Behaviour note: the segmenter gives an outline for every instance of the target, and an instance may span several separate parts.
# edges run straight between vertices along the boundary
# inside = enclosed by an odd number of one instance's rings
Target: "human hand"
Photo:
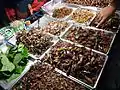
[[[116,8],[112,6],[108,6],[104,8],[100,11],[100,12],[97,17],[98,18],[98,22],[99,22],[97,26],[95,27],[98,27],[102,24],[115,12]]]
[[[33,9],[31,5],[32,4],[28,4],[28,8],[30,12],[31,15],[33,15]]]

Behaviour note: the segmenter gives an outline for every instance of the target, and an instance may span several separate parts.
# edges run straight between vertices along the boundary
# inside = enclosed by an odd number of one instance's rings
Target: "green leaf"
[[[24,47],[22,54],[24,58],[28,58],[28,49]]]
[[[6,56],[7,55],[2,54],[4,55],[1,55],[2,59],[1,60],[2,65],[3,65],[1,70],[0,71],[10,71],[10,72],[14,70],[15,68],[14,64],[10,62]]]
[[[15,65],[19,63],[22,59],[23,58],[21,54],[22,53],[19,53],[15,55],[13,62]]]
[[[15,70],[15,73],[22,73],[25,68],[25,66],[17,66]]]
[[[22,52],[24,48],[24,46],[21,42],[18,46],[18,52]]]
[[[9,82],[19,77],[21,75],[19,74],[12,74],[10,78],[6,80],[8,81],[6,82]]]
[[[21,52],[23,56],[23,58],[28,58],[28,50],[24,45],[20,43],[18,46],[18,52]]]

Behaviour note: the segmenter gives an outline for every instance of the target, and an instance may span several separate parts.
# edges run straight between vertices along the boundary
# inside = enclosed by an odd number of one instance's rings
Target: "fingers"
[[[97,21],[98,23],[96,27],[98,27],[102,24],[104,23],[107,18],[103,15],[100,13],[99,13],[97,17]]]
[[[28,4],[28,9],[29,9],[31,16],[33,14],[33,10],[31,4]]]
[[[102,19],[102,15],[99,13],[97,16],[97,20],[99,23]]]
[[[101,15],[98,17],[98,22],[100,22],[103,18]]]
[[[102,19],[98,24],[96,27],[98,27],[105,22],[106,18],[102,18]]]

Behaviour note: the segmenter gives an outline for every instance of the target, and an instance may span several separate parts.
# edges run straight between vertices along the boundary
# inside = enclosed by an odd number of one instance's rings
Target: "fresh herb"
[[[27,62],[28,54],[28,49],[22,44],[17,45],[19,46],[14,47],[8,46],[8,48],[6,52],[7,53],[3,53],[1,49],[0,58],[0,80],[7,80],[7,82],[9,82],[14,79],[16,79],[19,75],[20,77],[20,75],[23,71],[25,69],[25,65],[26,67],[28,60]]]

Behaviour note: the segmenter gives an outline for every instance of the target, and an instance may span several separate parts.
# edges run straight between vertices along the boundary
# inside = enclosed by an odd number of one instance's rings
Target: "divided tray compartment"
[[[18,43],[23,43],[28,49],[31,56],[32,57],[35,59],[39,59],[52,45],[54,45],[55,42],[56,44],[57,38],[47,34],[43,32],[38,29],[33,29],[29,31],[28,32],[27,34],[26,32],[24,36],[23,33],[25,32],[23,32],[20,34],[16,36],[17,42]],[[30,34],[31,32],[31,36]],[[25,36],[26,35],[28,36]]]
[[[53,67],[50,65],[46,63],[44,63],[36,62],[31,68],[24,76],[24,77],[19,80],[18,83],[11,89],[34,89],[34,90],[38,89],[42,90],[40,89],[46,89],[50,88],[50,90],[55,89],[74,90],[72,89],[81,90],[86,90],[84,86],[80,85],[77,83],[68,78],[61,74],[55,71],[54,67]],[[36,83],[38,84],[35,84]],[[42,87],[39,87],[40,86]]]
[[[38,21],[34,22],[31,26],[31,27],[36,28],[39,26],[40,26],[41,30],[46,33],[52,36],[57,38],[62,36],[68,29],[70,27],[71,27],[72,24],[66,21],[62,20],[55,19],[47,15],[44,15],[43,17],[38,20],[40,21],[38,24]]]
[[[73,13],[77,9],[77,7],[73,7],[64,3],[59,3],[53,6],[53,8],[50,14],[49,14],[51,18],[52,17],[52,18],[59,19],[59,20],[67,20],[70,17],[70,15],[72,15]],[[57,15],[55,16],[55,13],[58,12],[57,14],[59,13],[62,14],[63,16],[57,16]],[[66,10],[68,9],[69,11],[67,14],[66,13],[67,11]],[[58,10],[60,11],[58,12]],[[65,10],[65,11],[64,10]],[[64,11],[64,12],[63,11]],[[65,11],[66,11],[66,12]],[[64,13],[65,13],[65,14]],[[64,14],[64,15],[63,15]],[[66,15],[65,14],[66,14]]]
[[[102,8],[108,5],[109,4],[109,0],[104,1],[106,2],[102,1],[99,1],[97,0],[93,2],[94,1],[86,0],[88,1],[84,0],[60,0],[60,2],[67,3],[75,5],[80,5],[94,7],[98,7]],[[95,3],[94,4],[94,2],[95,2]]]
[[[99,53],[100,52],[95,52],[92,50],[84,47],[80,45],[77,45],[66,40],[62,39],[53,46],[51,48],[45,55],[42,59],[41,57],[41,62],[51,64],[54,68],[55,66],[55,70],[60,73],[74,81],[90,89],[92,89],[96,88],[98,82],[102,73],[108,58],[107,55]],[[96,66],[94,66],[92,63],[90,65],[90,62],[97,63],[96,64]],[[93,65],[94,68],[90,68]],[[94,56],[95,54],[95,58]],[[82,64],[83,62],[83,66]]]
[[[116,34],[112,33],[111,32],[100,29],[97,29],[93,27],[89,27],[89,26],[87,27],[74,24],[74,25],[69,28],[68,31],[61,37],[67,40],[71,41],[77,44],[79,44],[92,49],[99,52],[106,54],[108,54],[110,50],[110,49],[112,46],[114,40],[116,36]],[[91,33],[91,35],[89,34],[87,33]],[[108,38],[107,40],[106,42],[106,38]],[[98,42],[96,41],[101,40]],[[106,43],[107,41],[109,43]],[[102,41],[101,43],[99,42]],[[105,42],[106,44],[104,45]]]
[[[15,45],[19,43],[23,43],[29,50],[29,54],[32,58],[37,59],[39,59],[50,47],[56,43],[58,39],[57,38],[52,36],[45,33],[44,33],[38,29],[32,29],[29,31],[25,31],[21,32],[18,34],[13,37],[15,38],[13,38],[8,42],[6,43],[13,45]],[[45,43],[42,43],[43,40]],[[14,42],[15,43],[12,42],[13,40]],[[31,35],[29,34],[32,33]]]
[[[95,27],[97,29],[104,29],[105,31],[109,31],[114,33],[118,33],[118,32],[120,29],[120,23],[119,25],[120,21],[120,12],[118,11],[116,11],[115,14],[110,17],[110,19],[109,19],[104,23],[98,27],[96,27],[98,23],[97,19],[98,21],[97,14],[96,16],[92,22],[91,21],[90,26]],[[99,13],[98,12],[98,14],[99,14]]]
[[[80,24],[83,25],[87,26],[90,25],[90,24],[94,19],[96,17],[97,11],[95,11],[95,10],[83,7],[80,7],[76,9],[73,13],[73,15],[72,13],[68,19],[70,23],[71,22],[78,24],[79,26]],[[82,13],[84,14],[81,14]],[[83,16],[84,16],[84,17],[83,18]]]
[[[0,80],[0,85],[3,89],[7,90],[11,90],[11,89],[20,79],[21,78],[25,75],[23,74],[26,74],[34,63],[33,60],[34,62],[34,58],[30,57],[26,60],[28,61],[24,69],[19,76],[15,77],[11,80],[10,81],[4,80]],[[0,47],[3,53],[5,53],[7,51],[8,47],[9,46],[13,46],[13,47],[15,46],[9,43],[6,42]]]

